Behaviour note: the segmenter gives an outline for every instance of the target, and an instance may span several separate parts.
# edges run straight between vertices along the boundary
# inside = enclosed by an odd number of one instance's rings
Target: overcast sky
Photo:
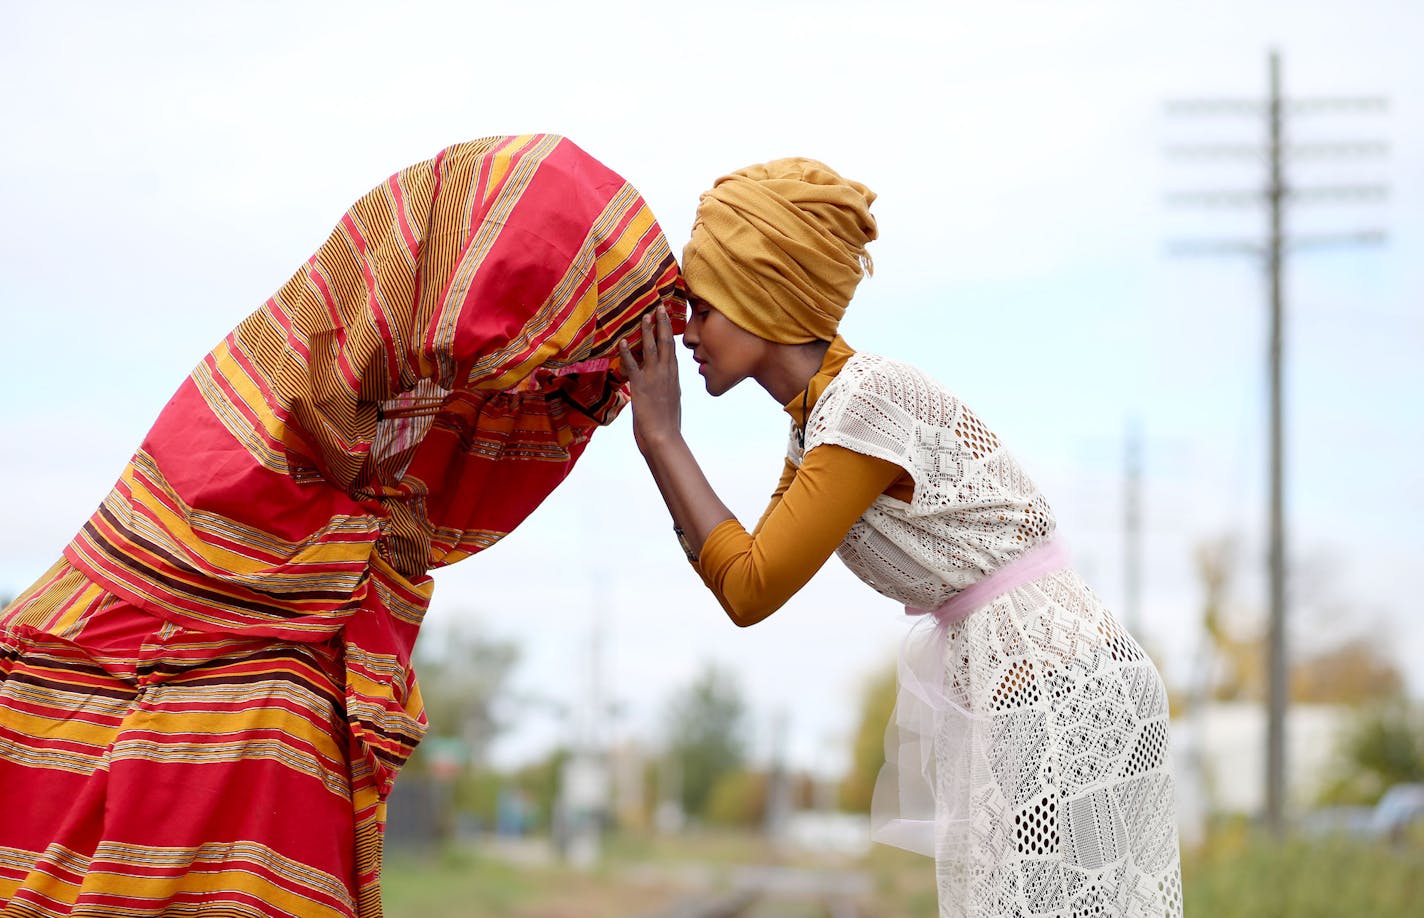
[[[0,241],[0,421],[4,427],[0,592],[18,592],[40,574],[102,498],[162,405],[199,358],[302,264],[352,201],[392,172],[461,139],[533,130],[565,134],[636,184],[680,252],[700,192],[725,171],[787,154],[817,157],[877,191],[876,275],[863,283],[842,328],[854,347],[916,362],[964,398],[1016,453],[1048,496],[1083,572],[1112,606],[1123,606],[1123,434],[1134,418],[1144,436],[1144,606],[1133,626],[1175,683],[1187,678],[1201,604],[1190,563],[1194,544],[1230,533],[1240,538],[1241,575],[1232,600],[1246,622],[1263,602],[1265,288],[1260,264],[1245,257],[1169,258],[1169,239],[1262,237],[1259,209],[1191,211],[1165,205],[1168,191],[1260,187],[1262,161],[1173,160],[1166,147],[1196,141],[1260,144],[1265,122],[1253,116],[1167,117],[1165,100],[1198,96],[1263,97],[1268,49],[1277,47],[1289,96],[1387,96],[1386,112],[1302,115],[1287,123],[1291,140],[1386,140],[1388,156],[1291,165],[1295,183],[1385,183],[1387,200],[1297,208],[1287,224],[1296,233],[1385,228],[1388,244],[1303,252],[1288,264],[1288,480],[1297,647],[1367,632],[1380,636],[1423,693],[1424,629],[1412,576],[1421,554],[1424,241],[1424,5],[1408,2],[801,2],[244,3],[239,4],[0,1],[0,200],[8,217]],[[783,713],[795,761],[831,772],[842,766],[861,681],[891,660],[906,625],[897,607],[860,585],[835,560],[781,612],[752,630],[734,629],[683,561],[624,418],[598,435],[576,473],[529,522],[496,548],[439,574],[431,627],[464,622],[522,646],[516,685],[572,705],[586,688],[593,623],[604,622],[603,685],[624,706],[615,733],[652,741],[667,696],[709,660],[734,670],[752,703],[759,753]],[[689,372],[684,427],[716,486],[743,520],[755,519],[778,476],[786,416],[754,385],[712,401]],[[506,763],[539,753],[570,727],[551,713],[532,710],[498,747]]]

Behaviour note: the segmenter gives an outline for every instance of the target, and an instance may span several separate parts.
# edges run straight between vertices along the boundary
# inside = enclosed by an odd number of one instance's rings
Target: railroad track
[[[862,918],[859,903],[870,891],[870,879],[861,873],[782,867],[751,867],[733,871],[729,888],[724,891],[703,891],[691,894],[658,911],[638,918]]]

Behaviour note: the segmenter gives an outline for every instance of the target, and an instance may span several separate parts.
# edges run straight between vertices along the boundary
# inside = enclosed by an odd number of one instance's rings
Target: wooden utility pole
[[[1285,713],[1288,700],[1288,673],[1286,635],[1283,427],[1283,311],[1282,307],[1283,209],[1286,194],[1282,164],[1282,110],[1278,53],[1270,52],[1269,146],[1270,178],[1267,193],[1270,211],[1268,262],[1270,312],[1268,336],[1269,465],[1268,558],[1268,703],[1265,784],[1267,826],[1278,835],[1284,827],[1285,773]]]
[[[1285,724],[1288,696],[1287,598],[1285,582],[1288,568],[1284,475],[1284,271],[1286,255],[1301,248],[1348,243],[1382,242],[1384,233],[1372,230],[1346,234],[1290,236],[1285,229],[1286,206],[1295,202],[1381,199],[1387,194],[1381,185],[1297,187],[1287,182],[1284,163],[1292,159],[1379,154],[1386,149],[1381,143],[1291,145],[1286,140],[1286,116],[1330,112],[1384,111],[1386,100],[1370,97],[1287,100],[1282,93],[1279,55],[1273,50],[1269,57],[1269,95],[1264,104],[1257,101],[1214,99],[1169,102],[1168,113],[1182,115],[1225,114],[1266,115],[1268,176],[1264,192],[1239,191],[1174,194],[1168,197],[1172,202],[1214,205],[1268,204],[1269,226],[1266,244],[1237,240],[1197,240],[1175,243],[1170,250],[1178,254],[1244,253],[1263,258],[1267,272],[1269,317],[1267,362],[1269,424],[1268,579],[1269,622],[1267,648],[1268,688],[1264,820],[1276,835],[1284,831],[1286,779]],[[1263,151],[1254,147],[1195,146],[1171,148],[1170,153],[1211,157],[1254,156]]]

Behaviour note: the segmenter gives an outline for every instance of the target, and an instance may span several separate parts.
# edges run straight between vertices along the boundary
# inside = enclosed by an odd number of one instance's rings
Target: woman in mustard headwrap
[[[635,434],[691,563],[734,622],[744,627],[765,619],[808,582],[833,551],[869,586],[903,604],[922,624],[901,657],[899,696],[872,805],[874,838],[937,858],[940,915],[1180,915],[1183,904],[1167,742],[1168,697],[1152,662],[1068,564],[1049,505],[993,432],[947,389],[911,365],[853,351],[836,329],[859,281],[872,267],[864,247],[877,237],[872,191],[814,160],[797,158],[753,166],[723,177],[702,198],[682,263],[692,313],[682,339],[714,397],[752,377],[791,415],[791,434],[783,475],[762,518],[748,533],[712,490],[680,432],[680,399],[671,323],[660,314],[644,318],[642,365],[624,348],[632,388]]]

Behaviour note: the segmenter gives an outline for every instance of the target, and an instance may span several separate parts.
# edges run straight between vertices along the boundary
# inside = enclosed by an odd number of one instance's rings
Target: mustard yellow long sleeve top
[[[709,534],[693,565],[729,616],[738,626],[754,625],[781,607],[820,569],[855,522],[882,493],[908,502],[913,494],[913,480],[899,465],[831,444],[821,444],[806,453],[799,468],[787,460],[780,481],[755,529],[750,533],[735,519],[724,520]],[[795,423],[805,429],[804,407],[813,407],[825,389],[855,352],[837,335],[805,392],[796,396],[784,407]]]

